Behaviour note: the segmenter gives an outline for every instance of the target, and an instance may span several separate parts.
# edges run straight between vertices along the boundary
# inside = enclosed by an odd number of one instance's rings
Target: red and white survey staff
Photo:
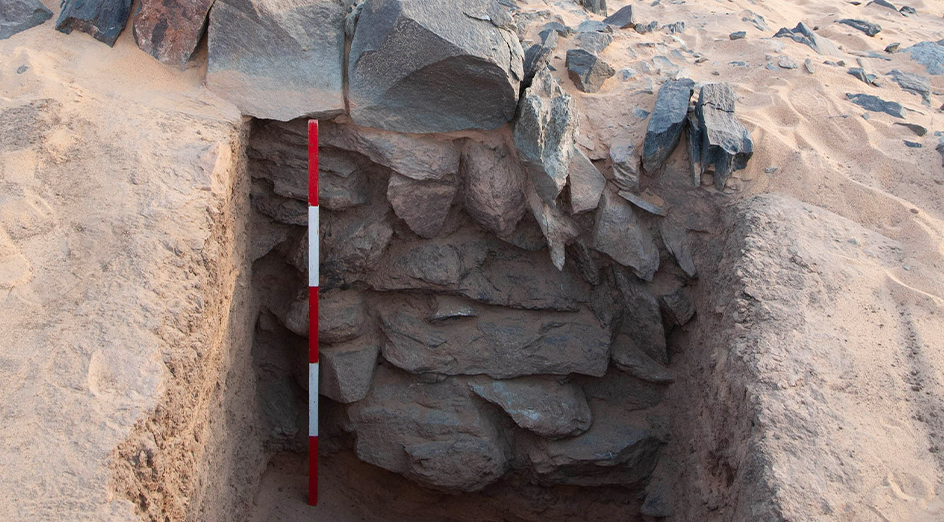
[[[319,393],[318,298],[319,272],[319,220],[318,197],[318,121],[310,120],[308,126],[308,151],[309,163],[308,167],[309,231],[309,318],[310,322],[309,333],[309,505],[317,505],[318,493],[318,407]]]

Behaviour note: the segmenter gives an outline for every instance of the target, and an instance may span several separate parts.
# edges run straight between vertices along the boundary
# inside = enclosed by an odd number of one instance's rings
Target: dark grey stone
[[[624,29],[635,26],[635,21],[632,5],[627,5],[620,9],[615,13],[604,19],[604,23],[622,29]]]
[[[917,13],[916,9],[910,6],[904,6],[900,8],[899,12],[903,15],[908,16],[913,15],[917,15]]]
[[[692,180],[693,186],[697,187],[701,186],[702,165],[701,158],[701,153],[702,135],[694,112],[689,112],[686,117],[685,122],[685,127],[686,143],[689,156],[689,161],[690,175]]]
[[[205,31],[207,16],[215,0],[141,0],[132,18],[132,28],[135,41],[139,48],[166,64],[183,68],[195,51]]]
[[[907,123],[895,122],[894,125],[902,126],[907,128],[913,132],[918,136],[925,136],[928,132],[926,128],[920,125],[911,123]]]
[[[525,87],[529,86],[534,76],[539,69],[547,64],[550,58],[552,53],[558,44],[559,36],[558,32],[553,30],[545,30],[540,33],[541,42],[533,44],[525,52],[523,69],[524,71],[524,78],[522,83]]]
[[[70,34],[74,30],[88,33],[98,40],[112,47],[126,25],[130,14],[132,0],[65,0],[59,17],[56,23],[56,29],[66,34]]]
[[[492,230],[500,237],[505,237],[513,233],[518,223],[526,212],[524,188],[527,174],[509,149],[503,143],[487,144],[469,140],[465,145],[462,152],[461,175],[465,185],[464,195],[466,212],[479,223]]]
[[[389,178],[387,193],[387,197],[397,216],[405,221],[412,231],[423,238],[431,238],[436,236],[441,230],[460,185],[458,176],[447,176],[437,180],[416,180],[394,173]]]
[[[606,184],[605,178],[581,150],[577,148],[574,152],[569,169],[569,178],[571,209],[574,214],[585,212],[597,208],[601,196]]]
[[[502,126],[514,116],[523,68],[523,52],[506,8],[491,0],[366,0],[358,16],[348,58],[349,105],[352,120],[359,125],[407,133],[434,133],[473,129],[492,129]]]
[[[341,344],[321,345],[319,351],[319,393],[335,401],[343,403],[352,403],[364,399],[369,391],[377,365],[382,343],[378,334],[370,334]]]
[[[765,19],[760,15],[749,10],[742,11],[742,21],[750,23],[755,26],[759,30],[765,32],[770,31],[769,27],[766,23]]]
[[[613,179],[614,183],[621,189],[632,191],[638,191],[640,187],[640,158],[636,155],[634,145],[629,141],[615,141],[610,146],[609,153],[612,165]]]
[[[635,31],[640,34],[646,34],[655,31],[658,26],[658,21],[653,21],[648,24],[637,24],[633,27]]]
[[[579,48],[596,55],[602,52],[612,43],[613,39],[612,34],[603,32],[585,32],[577,35],[576,39],[577,45]]]
[[[576,33],[599,32],[604,32],[611,33],[613,30],[611,26],[599,20],[586,20],[580,23],[575,30]]]
[[[736,96],[730,85],[725,83],[703,85],[695,110],[702,137],[701,158],[703,174],[710,166],[714,166],[714,181],[717,189],[722,190],[733,171],[745,168],[753,153],[753,143],[749,132],[734,116]]]
[[[587,11],[606,17],[608,13],[607,8],[606,0],[578,0],[578,3],[584,7]]]
[[[661,86],[658,92],[656,103],[649,121],[643,146],[642,163],[644,169],[648,172],[652,172],[661,167],[679,143],[695,82],[689,79],[669,80]]]
[[[887,73],[905,91],[921,96],[926,106],[930,104],[931,85],[930,78],[918,74],[908,73],[895,69]]]
[[[566,65],[568,69],[569,76],[574,82],[578,89],[584,92],[593,93],[598,92],[606,80],[615,75],[615,69],[595,55],[582,49],[571,49],[566,52]]]
[[[553,30],[559,34],[559,36],[567,37],[571,35],[573,31],[570,27],[556,21],[552,21],[547,23],[542,26],[542,33],[547,30]]]
[[[507,449],[497,423],[479,407],[479,402],[462,379],[448,378],[440,382],[424,382],[414,376],[384,365],[377,368],[369,394],[362,400],[348,405],[346,409],[350,428],[356,435],[355,453],[361,460],[404,476],[424,486],[452,492],[476,491],[499,479],[509,467],[506,454]]]
[[[665,334],[658,302],[644,284],[623,270],[614,270],[616,286],[622,296],[623,304],[625,309],[622,328],[631,343],[621,345],[623,349],[641,351],[653,360],[663,365],[668,364],[668,355]]]
[[[744,39],[746,36],[746,31],[738,31],[730,34],[729,37],[730,40],[735,40]]]
[[[847,25],[863,32],[869,36],[874,36],[882,30],[880,25],[860,19],[841,19],[836,22]]]
[[[640,278],[648,281],[652,279],[659,266],[660,257],[658,249],[648,228],[640,222],[633,209],[627,201],[608,190],[604,190],[596,217],[593,247],[598,251],[608,255],[619,264],[632,268]]]
[[[885,47],[885,52],[888,53],[894,53],[898,51],[900,47],[900,42],[894,42]]]
[[[794,29],[782,28],[775,35],[775,37],[788,37],[799,43],[805,44],[820,54],[835,56],[841,56],[842,54],[833,42],[825,38],[818,35],[804,23],[800,22]]]
[[[925,67],[927,73],[933,75],[939,75],[944,74],[944,46],[937,42],[926,41],[915,44],[905,50],[910,54],[912,59]]]
[[[922,144],[906,140],[903,140],[906,146],[910,148],[922,148],[923,146]]]
[[[698,276],[692,255],[688,235],[688,230],[684,227],[671,222],[671,220],[661,220],[660,225],[661,237],[666,248],[674,257],[679,266],[686,274],[689,278],[697,278]]]
[[[15,34],[42,24],[51,18],[53,13],[38,0],[4,0],[0,5],[0,40],[6,39]]]
[[[560,86],[545,66],[537,72],[530,86],[523,95],[517,117],[513,124],[513,138],[519,157],[527,168],[529,176],[539,195],[545,202],[552,204],[560,193],[567,181],[568,170],[578,127],[577,103]]]
[[[877,75],[868,73],[864,69],[860,67],[854,68],[849,68],[847,72],[851,75],[857,78],[864,83],[868,85],[874,85],[877,79]]]
[[[244,115],[283,121],[304,117],[329,119],[344,112],[343,60],[345,43],[344,28],[345,7],[339,0],[290,0],[274,3],[263,0],[218,0],[210,12],[208,30],[207,88],[236,105]]]
[[[619,191],[618,195],[639,208],[654,215],[665,217],[667,212],[661,207],[629,191]]]
[[[678,21],[673,23],[663,26],[663,29],[667,29],[670,34],[677,34],[685,32],[685,23],[682,21]]]
[[[905,109],[899,104],[895,102],[889,102],[875,96],[866,94],[857,94],[847,93],[846,96],[851,102],[869,111],[876,112],[883,112],[898,118],[905,118]]]
[[[695,315],[696,311],[694,306],[682,289],[682,287],[673,292],[660,297],[659,302],[664,315],[667,319],[669,323],[678,326],[683,326],[689,322]]]

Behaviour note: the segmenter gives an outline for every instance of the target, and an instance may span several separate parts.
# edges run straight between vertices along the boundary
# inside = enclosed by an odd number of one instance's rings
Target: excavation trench
[[[651,283],[586,246],[588,236],[567,248],[568,261],[561,272],[553,266],[540,228],[522,201],[498,218],[484,217],[475,199],[477,173],[469,164],[489,163],[496,170],[512,148],[504,132],[407,138],[330,123],[322,126],[321,171],[321,505],[318,512],[305,509],[307,463],[307,164],[304,120],[285,123],[253,120],[247,150],[251,192],[251,242],[253,313],[257,315],[251,352],[265,453],[272,457],[250,512],[250,520],[400,520],[422,515],[430,520],[563,520],[577,515],[587,520],[639,519],[643,513],[662,515],[665,480],[647,488],[670,439],[673,409],[662,399],[674,378],[671,362],[681,324],[691,320],[689,296],[698,286],[665,251],[660,269]],[[415,181],[390,168],[452,148],[461,166],[438,179]],[[488,226],[502,219],[516,220],[502,240]],[[657,218],[638,212],[642,225],[660,232]],[[595,230],[592,216],[577,215],[577,222],[584,231]],[[483,150],[494,155],[485,159],[472,157]]]

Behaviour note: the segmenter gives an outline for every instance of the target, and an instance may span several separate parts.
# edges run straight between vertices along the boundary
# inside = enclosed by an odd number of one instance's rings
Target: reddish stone
[[[133,32],[137,46],[163,63],[183,68],[197,47],[206,25],[206,18],[214,0],[143,0],[133,18]]]

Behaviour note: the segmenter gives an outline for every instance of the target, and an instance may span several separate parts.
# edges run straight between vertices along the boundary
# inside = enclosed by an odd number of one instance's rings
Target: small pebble
[[[769,167],[765,168],[765,173],[769,174],[773,173],[777,171],[779,167],[773,166],[774,167]]]
[[[804,62],[804,66],[806,70],[809,74],[811,74],[815,73],[815,66],[811,59],[807,58]]]
[[[736,31],[738,32],[734,32],[729,35],[730,40],[737,40],[742,39],[746,37],[746,31]]]
[[[21,65],[16,71],[17,74],[21,74],[27,71],[28,70],[28,66],[25,65]]]
[[[922,144],[905,140],[903,140],[906,146],[910,147],[911,148],[922,148]]]
[[[913,208],[909,210],[911,211],[910,212],[914,214],[918,214],[920,210]]]
[[[885,52],[888,53],[893,53],[897,52],[900,46],[900,42],[895,42],[891,44],[890,44],[885,48]]]
[[[864,113],[863,115],[862,113],[862,118],[866,120],[870,120],[870,114],[868,113]]]
[[[858,240],[857,239],[853,237],[848,240],[849,243],[855,246],[858,246],[859,244]]]

